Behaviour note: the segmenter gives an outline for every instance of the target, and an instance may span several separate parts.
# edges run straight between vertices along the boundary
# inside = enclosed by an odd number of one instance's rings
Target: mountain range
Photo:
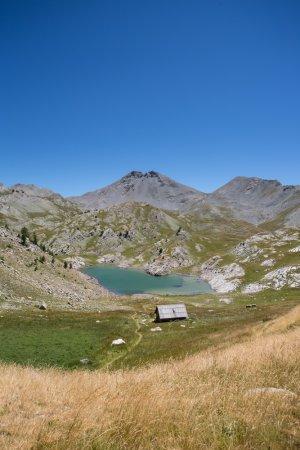
[[[231,211],[238,218],[257,224],[273,219],[277,215],[286,210],[300,205],[300,186],[285,186],[275,180],[265,180],[258,178],[237,177],[211,194],[204,193],[178,183],[172,179],[154,171],[145,173],[133,171],[111,185],[77,197],[71,197],[70,199],[88,209],[101,209],[131,201],[147,203],[158,208],[188,212],[210,206],[224,207]]]
[[[68,281],[61,269],[66,264],[78,268],[90,264],[112,263],[121,267],[142,268],[152,275],[165,275],[173,272],[199,275],[210,283],[215,291],[222,293],[238,291],[245,294],[261,292],[271,288],[300,287],[299,243],[300,234],[300,186],[286,186],[275,180],[265,180],[255,177],[238,177],[211,193],[204,193],[179,183],[166,176],[153,171],[145,173],[133,171],[109,186],[75,197],[65,198],[54,192],[31,185],[17,184],[7,188],[0,185],[0,277],[7,280],[4,295],[19,296],[23,289],[23,282],[34,283],[34,288],[39,290],[39,273],[43,268],[45,285],[52,293],[54,284],[59,298],[70,297],[74,300],[77,287],[68,284],[77,281],[76,273]],[[28,246],[22,244],[21,229],[25,226],[28,230]],[[15,272],[22,263],[22,273],[15,279]],[[94,291],[90,281],[87,288]],[[21,277],[26,274],[26,281]]]

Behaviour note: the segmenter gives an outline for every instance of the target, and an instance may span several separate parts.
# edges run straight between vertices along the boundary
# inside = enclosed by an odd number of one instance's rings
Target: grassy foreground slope
[[[231,345],[223,349],[211,349],[177,362],[153,365],[147,368],[124,371],[66,372],[58,370],[25,368],[9,365],[0,366],[1,420],[0,447],[14,449],[187,449],[297,449],[300,442],[299,368],[300,364],[300,308],[296,307],[284,316],[251,329],[250,336],[240,343]]]

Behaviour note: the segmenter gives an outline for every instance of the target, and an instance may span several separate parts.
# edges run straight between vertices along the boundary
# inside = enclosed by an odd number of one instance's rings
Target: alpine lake
[[[102,265],[102,264],[84,268],[81,271],[98,280],[101,285],[115,294],[147,294],[178,295],[189,295],[207,293],[212,293],[213,291],[209,284],[198,277],[178,274],[159,276],[152,276],[141,270],[134,269],[122,268],[112,265]]]

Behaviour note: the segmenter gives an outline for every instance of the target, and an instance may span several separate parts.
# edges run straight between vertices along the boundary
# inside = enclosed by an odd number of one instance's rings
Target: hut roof
[[[158,305],[156,308],[156,312],[159,317],[161,320],[166,319],[174,319],[187,318],[188,316],[186,308],[187,307],[183,304],[171,304],[169,305]]]

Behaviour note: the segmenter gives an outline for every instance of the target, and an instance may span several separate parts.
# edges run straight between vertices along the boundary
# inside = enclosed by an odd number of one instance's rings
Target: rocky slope
[[[43,226],[47,226],[65,219],[69,215],[80,211],[78,206],[65,199],[60,195],[48,189],[42,189],[32,185],[17,184],[7,188],[2,185],[0,192],[0,224],[8,223],[17,227],[29,223],[30,225]]]
[[[12,231],[6,228],[0,227],[0,309],[28,307],[39,307],[42,303],[50,308],[55,308],[73,310],[88,310],[115,309],[119,307],[113,301],[112,294],[90,278],[74,269],[69,265],[65,268],[62,261],[43,251],[36,245],[28,242],[26,246],[22,245],[17,235]]]

